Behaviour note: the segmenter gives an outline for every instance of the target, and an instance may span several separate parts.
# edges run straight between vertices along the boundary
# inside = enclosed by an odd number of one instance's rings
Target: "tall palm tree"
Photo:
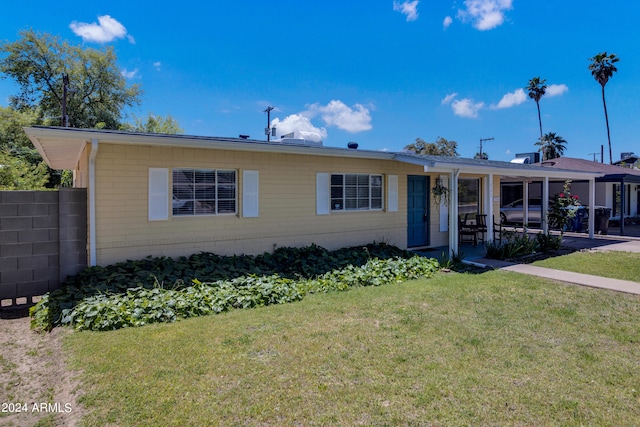
[[[608,81],[617,70],[614,64],[620,60],[615,54],[607,54],[607,52],[602,52],[589,59],[592,63],[589,66],[592,75],[601,86],[607,132],[610,160],[610,164],[612,164],[612,151],[607,109],[605,98],[605,86]]]
[[[537,106],[540,130],[540,138],[542,139],[543,136],[540,111],[539,102],[542,97],[546,92],[547,85],[545,85],[546,80],[539,77],[534,77],[529,81],[528,85],[525,89],[527,90],[529,98],[535,100]]]
[[[541,151],[542,155],[542,160],[548,160],[557,158],[562,156],[566,148],[565,144],[568,142],[565,139],[553,132],[550,132],[546,134],[538,141],[534,144],[540,146],[539,150]]]

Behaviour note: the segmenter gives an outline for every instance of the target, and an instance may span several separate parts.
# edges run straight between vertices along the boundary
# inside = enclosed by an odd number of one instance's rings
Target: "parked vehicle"
[[[502,224],[515,223],[522,224],[524,218],[523,199],[518,199],[500,208],[500,219]],[[528,224],[541,224],[541,198],[530,198],[528,206]],[[552,204],[549,201],[549,206]]]

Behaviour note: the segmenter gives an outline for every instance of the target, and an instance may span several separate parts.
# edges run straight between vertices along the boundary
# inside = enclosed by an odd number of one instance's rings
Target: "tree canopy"
[[[550,132],[546,134],[534,144],[540,147],[539,149],[542,154],[542,160],[548,160],[557,158],[561,157],[564,153],[566,146],[567,141],[562,137],[553,132]]]
[[[33,190],[45,188],[46,185],[50,178],[46,164],[41,161],[34,165],[20,157],[12,155],[4,150],[0,150],[0,190]]]
[[[602,52],[589,59],[591,62],[589,69],[593,77],[601,86],[601,94],[603,103],[607,132],[608,144],[610,160],[610,164],[612,164],[612,149],[608,116],[607,107],[605,97],[605,86],[613,75],[618,70],[614,64],[620,60],[615,54],[607,54],[607,52]]]
[[[149,113],[147,118],[134,118],[134,124],[123,122],[123,109],[140,104],[141,90],[139,85],[128,85],[117,65],[117,59],[112,46],[100,50],[72,45],[51,34],[24,30],[17,41],[0,44],[0,77],[13,79],[18,85],[19,93],[9,98],[9,107],[0,106],[0,189],[34,189],[68,184],[70,173],[51,170],[46,165],[23,131],[23,127],[37,125],[59,125],[63,124],[62,111],[67,91],[66,103],[69,125],[73,127],[115,129],[142,132],[174,134],[183,132],[177,121],[170,116],[162,117]]]
[[[448,140],[439,136],[434,143],[428,143],[421,138],[416,138],[416,142],[408,145],[404,147],[404,150],[412,151],[418,154],[422,154],[454,157],[459,155],[457,151],[457,142]]]
[[[539,77],[535,77],[530,80],[525,88],[528,93],[528,97],[532,99],[536,102],[538,114],[540,131],[540,138],[544,137],[543,136],[539,100],[545,95],[547,87],[546,80]]]
[[[134,124],[124,124],[122,127],[123,130],[129,131],[149,133],[170,134],[181,134],[185,132],[180,126],[178,122],[169,115],[165,117],[148,113],[148,115],[145,119],[141,118],[135,117]]]
[[[0,73],[16,82],[20,89],[20,93],[10,98],[10,105],[14,108],[20,110],[40,108],[43,116],[62,124],[62,109],[64,94],[64,76],[68,75],[69,82],[68,89],[67,110],[70,126],[74,127],[93,128],[97,126],[109,129],[119,129],[123,108],[140,104],[141,88],[136,84],[129,86],[117,66],[113,47],[106,47],[101,50],[72,45],[56,36],[31,30],[24,30],[17,41],[0,44]]]

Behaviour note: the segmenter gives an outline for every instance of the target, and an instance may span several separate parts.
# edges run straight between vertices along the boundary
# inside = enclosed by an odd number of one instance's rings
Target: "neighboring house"
[[[628,168],[637,169],[638,163],[640,157],[633,153],[627,152],[623,152],[625,153],[621,153],[621,160],[614,162],[613,161],[613,165],[622,166]]]
[[[578,170],[601,174],[596,179],[594,205],[611,208],[611,219],[620,220],[622,210],[624,218],[636,218],[640,210],[640,170],[581,159],[565,157],[561,157],[535,164],[546,168]],[[504,180],[501,185],[501,190],[503,205],[511,203],[513,199],[522,198],[523,181],[508,181]],[[572,194],[577,195],[582,204],[586,205],[590,203],[588,182],[581,180],[573,180],[571,190]],[[540,181],[535,180],[528,185],[529,198],[539,200],[542,193]],[[563,191],[564,180],[549,182],[549,194],[552,196]],[[620,231],[624,232],[624,223]]]
[[[258,254],[282,246],[299,246],[314,243],[330,249],[382,241],[404,248],[448,245],[453,252],[458,249],[457,222],[459,211],[497,216],[500,205],[500,181],[505,177],[550,180],[570,179],[586,180],[595,186],[595,178],[601,174],[503,162],[330,147],[298,141],[268,142],[245,139],[133,133],[103,130],[47,127],[31,127],[24,130],[51,168],[74,170],[74,187],[88,188],[88,257],[90,265],[100,265],[152,255],[178,256],[207,251],[223,254]],[[442,186],[461,190],[450,192],[450,203],[435,204],[431,191],[436,182]],[[492,220],[487,235],[492,236]]]

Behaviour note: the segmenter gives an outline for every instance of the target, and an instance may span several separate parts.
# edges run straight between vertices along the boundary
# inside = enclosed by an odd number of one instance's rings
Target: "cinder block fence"
[[[0,191],[0,307],[15,306],[33,303],[33,298],[55,289],[69,276],[77,273],[87,266],[86,246],[87,242],[87,213],[86,190],[65,188],[56,191]]]

